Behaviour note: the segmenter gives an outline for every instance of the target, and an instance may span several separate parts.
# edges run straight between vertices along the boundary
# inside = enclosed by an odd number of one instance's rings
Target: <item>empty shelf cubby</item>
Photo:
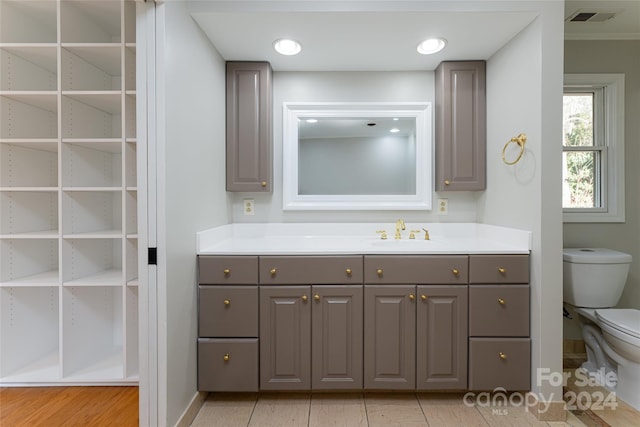
[[[55,46],[5,46],[0,49],[0,90],[5,91],[53,91],[57,90],[57,50]]]
[[[59,260],[58,239],[2,239],[0,243],[0,285],[17,287],[42,286],[57,286],[61,283],[58,271]]]
[[[62,119],[63,125],[62,134],[63,138],[120,138],[122,134],[122,114],[121,97],[119,93],[82,93],[78,94],[66,93],[62,100]]]
[[[64,1],[60,3],[61,9],[60,16],[61,43],[119,43],[122,41],[121,30],[121,3],[117,1],[92,1]]]
[[[95,46],[77,45],[67,45],[62,48],[61,55],[62,77],[62,91],[107,91],[122,90],[121,47],[117,45]]]
[[[2,342],[0,349],[0,382],[56,381],[60,379],[59,322],[59,289],[47,287],[0,288],[0,323]]]
[[[75,235],[89,235],[89,237],[122,237],[123,232],[122,223],[122,191],[71,191],[67,189],[63,192],[62,205],[62,232],[65,237],[71,237]]]
[[[102,286],[117,287],[125,284],[123,275],[122,262],[123,244],[122,239],[103,239],[93,238],[89,239],[72,238],[63,240],[62,269],[63,286]]]
[[[55,191],[5,191],[0,194],[0,235],[16,235],[25,234],[31,237],[58,237],[58,193],[56,189]]]
[[[10,188],[23,187],[56,188],[58,185],[58,162],[57,143],[45,142],[41,143],[22,143],[18,144],[0,143],[0,187],[6,187]]]
[[[74,140],[73,142],[64,142],[62,146],[62,187],[122,187],[122,142],[117,140],[111,141],[107,140],[93,141]]]
[[[53,93],[42,93],[22,94],[7,94],[0,96],[0,116],[3,120],[2,126],[0,126],[0,139],[53,139],[58,138],[57,94]]]
[[[46,0],[42,1],[6,0],[0,1],[0,40],[4,43],[57,43],[57,5],[55,1]]]

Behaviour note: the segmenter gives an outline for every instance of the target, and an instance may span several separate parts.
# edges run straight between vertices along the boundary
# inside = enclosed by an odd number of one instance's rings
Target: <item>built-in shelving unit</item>
[[[45,0],[41,1],[3,0],[0,4],[0,222],[0,383],[7,385],[66,383],[136,383],[138,378],[138,266],[136,139],[136,85],[135,4],[133,0]]]

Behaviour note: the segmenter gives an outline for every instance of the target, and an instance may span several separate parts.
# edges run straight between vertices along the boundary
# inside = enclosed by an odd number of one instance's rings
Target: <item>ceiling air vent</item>
[[[569,16],[566,20],[566,22],[604,22],[610,20],[616,16],[617,12],[605,11],[583,10],[579,10]]]

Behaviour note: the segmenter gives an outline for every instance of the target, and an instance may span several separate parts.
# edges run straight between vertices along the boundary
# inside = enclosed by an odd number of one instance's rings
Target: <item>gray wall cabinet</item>
[[[453,61],[451,62],[442,62],[435,71],[435,126],[436,148],[436,191],[455,191],[484,190],[486,186],[486,67],[485,61]]]
[[[273,179],[272,164],[272,69],[268,62],[226,62],[226,102],[227,106],[226,123],[226,150],[227,192],[271,192]]]
[[[513,390],[528,390],[530,386],[529,291],[529,255],[378,255],[310,256],[199,256],[199,390],[207,391],[382,389],[405,390],[492,390],[497,387]]]

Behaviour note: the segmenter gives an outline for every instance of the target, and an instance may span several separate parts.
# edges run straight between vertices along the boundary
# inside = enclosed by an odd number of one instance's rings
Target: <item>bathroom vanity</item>
[[[492,390],[500,386],[508,390],[528,390],[530,386],[529,291],[529,232],[476,224],[429,224],[431,241],[419,235],[410,240],[407,230],[400,240],[376,237],[380,224],[234,224],[199,233],[199,310],[198,375],[200,391],[319,390]]]

